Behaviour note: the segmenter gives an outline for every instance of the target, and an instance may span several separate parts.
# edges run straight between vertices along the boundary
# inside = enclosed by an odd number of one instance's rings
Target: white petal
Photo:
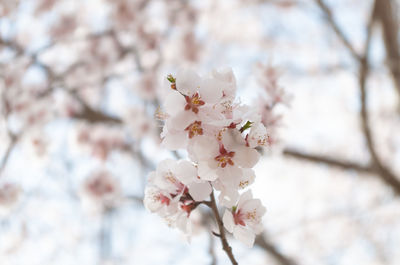
[[[252,231],[245,228],[242,226],[238,225],[236,226],[235,227],[233,233],[234,237],[246,245],[246,246],[251,247],[254,245],[255,238],[255,234]]]
[[[214,70],[212,73],[213,77],[219,80],[223,83],[223,85],[222,89],[224,93],[224,97],[227,99],[232,100],[235,98],[236,90],[236,82],[235,77],[231,68],[224,68],[226,69],[221,69],[217,71]]]
[[[213,138],[205,136],[198,136],[193,139],[192,142],[190,150],[188,150],[196,159],[197,161],[204,160],[208,160],[208,159],[216,157],[219,153],[219,148],[218,143],[215,138]]]
[[[232,151],[233,149],[237,149],[241,147],[245,147],[245,141],[238,130],[227,130],[223,133],[222,137],[222,141],[224,145],[224,146],[228,151]]]
[[[199,177],[203,180],[209,181],[213,181],[217,179],[218,177],[215,170],[209,167],[208,163],[205,161],[200,161],[198,164],[198,173]]]
[[[217,169],[217,173],[221,181],[223,182],[225,186],[230,187],[237,187],[238,180],[242,178],[243,173],[242,170],[235,165],[234,166],[228,165],[224,168],[219,168]]]
[[[236,205],[237,200],[239,196],[239,192],[236,190],[229,188],[222,190],[219,196],[219,203],[224,206],[228,208],[230,208]]]
[[[167,127],[170,131],[170,129],[177,130],[183,130],[196,120],[196,115],[191,111],[184,111],[184,110],[178,113],[174,116],[167,120]]]
[[[257,223],[259,224],[252,225],[251,228],[256,235],[260,234],[264,229],[264,227],[262,223]]]
[[[249,190],[247,191],[242,194],[241,194],[240,198],[238,202],[238,209],[241,209],[243,204],[247,202],[247,201],[252,199],[253,197],[251,190]]]
[[[186,185],[193,182],[197,180],[197,169],[191,162],[184,160],[179,161],[179,162],[175,172],[177,179],[181,181],[182,183]]]
[[[248,136],[248,140],[249,146],[254,148],[255,147],[262,145],[263,146],[268,145],[268,136],[267,131],[265,127],[262,123],[257,123],[252,125],[251,130]]]
[[[235,150],[234,162],[238,164],[240,166],[246,168],[252,168],[258,161],[260,157],[260,155],[257,150],[247,147],[243,146]]]
[[[162,177],[165,173],[170,171],[174,171],[176,166],[177,166],[177,161],[176,161],[172,159],[164,159],[158,164],[157,169],[157,177],[161,176]]]
[[[234,229],[235,224],[234,223],[234,219],[232,213],[228,210],[226,209],[224,214],[223,217],[223,222],[224,226],[228,232],[232,233]]]
[[[175,115],[181,111],[183,111],[186,104],[185,98],[182,95],[175,91],[175,93],[172,93],[167,96],[164,104],[165,112],[170,115]]]
[[[177,75],[176,80],[176,86],[178,91],[188,96],[191,96],[197,92],[199,85],[200,87],[201,78],[194,72],[190,70],[180,70]]]
[[[192,196],[195,201],[202,201],[209,197],[212,191],[211,185],[207,182],[203,182],[205,183],[192,183],[188,186],[190,195]]]
[[[243,189],[247,187],[253,183],[255,179],[255,173],[253,169],[248,168],[244,168],[243,170],[242,168],[243,175],[241,179],[239,180],[238,187],[241,189]]]
[[[185,130],[180,132],[176,133],[166,133],[163,139],[162,144],[166,149],[172,150],[176,150],[185,148],[187,144],[188,140]]]
[[[246,212],[247,212],[259,209],[262,210],[262,208],[260,208],[262,205],[260,200],[258,199],[249,199],[245,201],[241,204],[240,210],[241,209]],[[257,213],[258,215],[258,212]]]
[[[199,90],[200,91],[201,99],[208,103],[218,103],[222,96],[222,91],[221,89],[222,85],[220,81],[215,79],[209,78],[207,78],[203,80]]]

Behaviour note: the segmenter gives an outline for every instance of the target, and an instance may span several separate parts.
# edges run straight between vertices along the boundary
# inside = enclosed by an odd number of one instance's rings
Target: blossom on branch
[[[265,214],[266,210],[259,199],[254,199],[250,190],[241,195],[236,206],[233,206],[231,211],[225,210],[223,218],[224,225],[227,230],[234,235],[235,238],[241,241],[246,245],[250,247],[254,245],[255,235],[260,234],[263,228],[261,221],[263,215]]]
[[[236,102],[236,81],[231,69],[226,69],[221,71],[213,71],[207,76],[202,77],[189,70],[180,71],[176,76],[168,75],[167,95],[165,98],[163,115],[165,123],[161,134],[164,146],[170,150],[183,149],[187,151],[190,161],[184,160],[176,161],[169,159],[160,162],[156,171],[150,173],[144,201],[146,208],[157,213],[167,221],[170,226],[177,227],[187,234],[191,231],[190,213],[198,206],[202,204],[214,207],[213,199],[207,201],[208,197],[214,198],[213,189],[219,191],[219,204],[236,210],[225,214],[226,223],[229,232],[233,232],[234,236],[248,245],[252,245],[254,241],[254,236],[262,230],[261,218],[266,211],[260,201],[252,199],[251,191],[244,192],[240,197],[240,192],[254,182],[255,174],[252,169],[261,157],[255,147],[264,146],[268,141],[268,135],[267,130],[262,123],[260,114],[250,107]],[[244,227],[235,227],[229,224],[231,214],[232,223]]]

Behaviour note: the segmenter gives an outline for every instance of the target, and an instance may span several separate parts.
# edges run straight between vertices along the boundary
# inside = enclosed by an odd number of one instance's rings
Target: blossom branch
[[[235,259],[233,254],[232,249],[227,240],[226,235],[221,217],[220,217],[214,194],[214,192],[212,192],[210,196],[211,202],[208,204],[212,210],[216,220],[218,226],[219,232],[219,237],[221,241],[224,250],[228,256],[230,260],[233,265],[237,265],[238,263]]]

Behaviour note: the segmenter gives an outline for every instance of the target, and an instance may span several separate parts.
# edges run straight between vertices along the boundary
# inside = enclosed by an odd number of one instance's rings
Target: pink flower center
[[[185,110],[190,110],[190,109],[195,113],[197,114],[199,110],[198,107],[199,107],[205,104],[205,102],[201,100],[199,94],[197,93],[192,96],[193,97],[185,96],[186,103]]]
[[[234,221],[235,225],[240,225],[245,226],[244,218],[244,214],[240,212],[242,211],[240,210],[235,213],[233,213]]]
[[[188,202],[190,203],[184,203],[181,205],[181,209],[186,212],[188,217],[189,217],[192,210],[196,208],[196,204],[192,201]]]
[[[218,167],[225,168],[227,164],[231,165],[232,167],[234,164],[234,163],[232,159],[236,153],[232,151],[230,152],[229,152],[225,149],[223,145],[221,145],[220,148],[220,155],[219,155],[214,158],[218,163]]]
[[[157,197],[157,198],[161,203],[162,204],[166,204],[168,206],[170,203],[170,199],[162,194],[159,194]]]
[[[188,131],[188,136],[190,139],[194,137],[195,136],[199,135],[203,135],[203,129],[201,127],[202,122],[200,121],[196,121],[194,122],[185,128],[185,131]]]

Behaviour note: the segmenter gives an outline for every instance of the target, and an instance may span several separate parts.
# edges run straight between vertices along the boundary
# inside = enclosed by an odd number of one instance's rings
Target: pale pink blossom
[[[196,139],[192,149],[193,157],[198,163],[199,173],[199,177],[205,180],[214,181],[219,177],[236,176],[241,176],[242,172],[239,168],[252,168],[258,161],[260,156],[256,149],[247,146],[245,141],[240,134],[240,132],[235,129],[226,129],[221,135],[220,141],[214,138],[204,137],[200,137]]]
[[[247,191],[241,195],[236,206],[233,206],[231,210],[226,209],[223,218],[223,222],[226,229],[231,233],[233,233],[234,237],[242,242],[247,246],[252,247],[255,240],[255,236],[261,232],[263,228],[262,223],[262,218],[266,211],[265,207],[261,203],[260,199],[253,199],[251,191]]]
[[[21,193],[21,188],[15,184],[11,183],[3,183],[0,187],[0,213],[5,214],[9,213],[9,212],[16,204],[17,203]]]
[[[147,209],[158,214],[165,219],[169,226],[177,227],[185,233],[190,233],[190,222],[189,218],[192,211],[198,206],[198,202],[205,200],[210,194],[212,189],[209,183],[199,179],[197,173],[197,168],[191,162],[183,160],[177,161],[170,159],[166,159],[159,163],[156,171],[150,173],[149,178],[149,184],[145,191],[144,203]]]
[[[118,202],[121,197],[121,188],[119,183],[116,178],[111,175],[107,170],[101,170],[94,173],[84,181],[82,189],[82,195],[83,203],[86,204],[86,203],[99,210],[105,210],[110,209],[116,206]]]

